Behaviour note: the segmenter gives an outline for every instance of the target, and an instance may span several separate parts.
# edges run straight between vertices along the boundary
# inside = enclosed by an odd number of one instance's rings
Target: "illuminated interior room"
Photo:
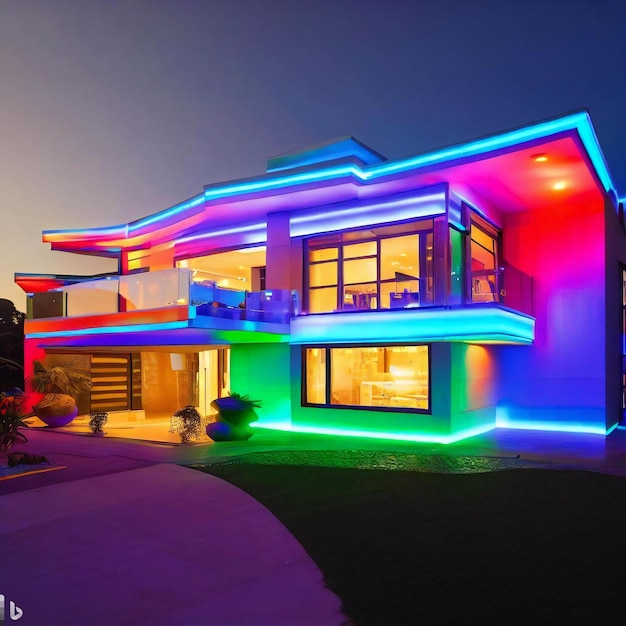
[[[235,391],[263,402],[255,428],[448,444],[498,428],[607,434],[625,419],[626,238],[622,206],[588,114],[582,111],[408,158],[389,160],[350,136],[268,159],[266,173],[248,179],[208,185],[195,197],[131,223],[90,229],[44,231],[42,239],[57,251],[117,258],[120,272],[105,276],[59,276],[16,273],[16,281],[28,295],[25,350],[27,371],[35,360],[75,359],[92,377],[93,387],[81,408],[161,420],[189,403],[209,419],[211,400]]]

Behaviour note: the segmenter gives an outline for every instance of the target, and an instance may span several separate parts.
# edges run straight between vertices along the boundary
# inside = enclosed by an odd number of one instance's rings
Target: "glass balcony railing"
[[[201,289],[194,289],[195,285],[192,285],[192,292],[195,296],[191,303],[197,305],[197,314],[202,315],[232,319],[244,319],[250,321],[288,324],[291,318],[298,314],[298,300],[297,291],[278,289],[255,292],[241,292],[203,284]]]
[[[130,311],[189,305],[196,306],[198,315],[279,323],[289,323],[290,318],[298,314],[297,292],[288,290],[268,290],[256,292],[239,291],[220,287],[213,281],[193,282],[189,268],[175,268],[166,270],[88,280],[48,292],[36,293],[30,296],[28,304],[29,318],[73,317],[116,313],[120,311]]]
[[[149,309],[188,304],[190,291],[190,270],[185,268],[172,269],[81,281],[52,291],[33,294],[29,308],[34,318],[65,316],[70,317],[114,313],[124,310],[128,311]]]
[[[471,291],[468,304],[485,303],[499,303],[507,307],[530,315],[534,314],[533,296],[534,286],[533,278],[511,265],[494,270],[482,270],[472,272]]]
[[[88,280],[58,289],[29,296],[28,318],[73,317],[188,305],[196,306],[198,315],[236,319],[285,323],[300,313],[298,293],[292,290],[277,289],[254,292],[241,291],[220,287],[213,281],[193,282],[188,268],[176,268],[166,270]],[[404,286],[393,283],[380,283],[380,292],[386,305],[379,307],[376,288],[369,294],[357,293],[357,297],[350,293],[350,304],[340,311],[410,309],[437,306],[471,306],[486,303],[496,303],[533,316],[533,278],[510,265],[496,270],[482,270],[472,272],[470,293],[463,304],[460,298],[454,303],[450,297],[445,302],[433,297],[433,282],[415,280],[415,285]]]

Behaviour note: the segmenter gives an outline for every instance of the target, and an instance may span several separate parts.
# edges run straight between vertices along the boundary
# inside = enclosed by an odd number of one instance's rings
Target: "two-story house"
[[[607,434],[624,415],[625,360],[626,240],[620,202],[587,112],[582,112],[392,162],[350,137],[270,159],[265,175],[210,185],[190,200],[131,223],[99,228],[43,232],[54,250],[118,258],[119,274],[96,277],[17,274],[16,280],[30,296],[26,334],[26,368],[36,359],[72,363],[92,373],[91,396],[82,400],[82,410],[145,411],[147,418],[192,404],[206,414],[211,400],[232,390],[262,401],[259,428],[439,442],[450,442],[499,427]]]

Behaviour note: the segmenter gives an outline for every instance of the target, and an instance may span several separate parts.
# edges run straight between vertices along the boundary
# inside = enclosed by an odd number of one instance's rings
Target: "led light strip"
[[[171,322],[152,324],[144,324],[102,327],[88,328],[76,330],[63,330],[44,332],[30,333],[25,335],[26,339],[54,338],[55,337],[74,337],[92,335],[114,334],[121,333],[135,333],[149,331],[153,331],[174,330],[189,327],[188,321],[177,321]]]
[[[128,230],[134,232],[146,226],[169,218],[204,202],[248,193],[274,190],[302,184],[333,180],[345,176],[354,176],[363,182],[424,167],[474,156],[543,138],[556,133],[576,130],[604,188],[609,193],[617,195],[589,116],[585,111],[547,122],[543,122],[512,131],[433,152],[393,162],[384,162],[362,167],[354,165],[339,165],[322,169],[236,183],[215,186],[207,189],[200,195],[160,213],[141,219],[126,226],[118,226],[105,228],[67,231],[44,231],[44,241],[61,241],[70,234],[82,233],[82,237],[99,237]]]
[[[436,435],[424,433],[397,433],[391,432],[358,430],[322,427],[306,425],[288,425],[273,423],[256,423],[251,425],[254,428],[292,432],[368,438],[430,443],[451,444],[468,438],[486,433],[494,429],[495,425],[486,425],[467,430],[459,431],[450,435]]]

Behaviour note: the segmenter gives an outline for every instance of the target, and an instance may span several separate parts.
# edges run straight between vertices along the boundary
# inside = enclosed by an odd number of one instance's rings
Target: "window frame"
[[[472,226],[494,241],[494,268],[493,272],[495,280],[493,301],[486,301],[487,305],[491,303],[502,304],[504,299],[504,283],[502,274],[503,246],[502,229],[482,215],[477,209],[468,204],[464,203],[467,208],[469,219],[467,234],[465,238],[466,245],[465,256],[465,295],[464,300],[467,305],[478,305],[485,304],[485,301],[475,300],[473,286],[474,272],[472,268],[472,243],[474,242],[480,247],[489,253],[491,252],[479,242],[472,239]]]
[[[335,409],[343,410],[347,409],[354,410],[432,415],[432,354],[431,343],[395,343],[384,342],[373,344],[352,344],[348,343],[328,344],[309,344],[301,346],[301,406],[308,408]],[[428,364],[428,404],[427,409],[406,407],[369,406],[331,403],[332,362],[331,350],[335,348],[349,348],[353,349],[364,348],[388,348],[391,347],[426,347]],[[306,354],[308,349],[315,349],[324,350],[326,367],[325,372],[325,402],[321,404],[307,402],[307,382],[308,378]]]
[[[381,241],[409,235],[418,235],[418,253],[420,261],[420,275],[422,263],[426,264],[426,237],[431,232],[434,246],[434,219],[429,217],[419,219],[389,224],[373,225],[369,227],[345,230],[306,238],[303,243],[303,262],[304,308],[308,313],[310,305],[310,291],[332,287],[336,288],[335,308],[330,311],[309,314],[323,314],[333,312],[357,312],[365,310],[389,310],[381,307],[381,284],[394,282],[390,279],[381,279]],[[354,309],[344,308],[343,298],[346,284],[344,278],[344,247],[357,243],[368,243],[373,241],[376,245],[376,281],[376,296],[378,305],[376,309]],[[337,247],[337,283],[333,286],[322,286],[310,287],[310,266],[329,262],[328,260],[310,262],[310,251],[323,248]],[[381,234],[373,232],[371,236],[356,240],[344,239],[346,235],[374,230],[378,228],[389,228],[391,227],[399,228],[398,232]],[[361,257],[351,257],[347,260],[374,258],[371,254]],[[427,225],[430,221],[430,227],[424,228],[419,227],[420,223]],[[317,239],[320,245],[314,245]],[[427,275],[419,278],[428,279]],[[406,230],[402,230],[402,226],[406,226]],[[422,306],[432,306],[431,303]]]

